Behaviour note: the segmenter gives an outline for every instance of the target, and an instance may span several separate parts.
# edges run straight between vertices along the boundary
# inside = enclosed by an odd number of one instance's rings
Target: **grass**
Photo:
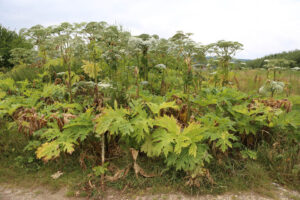
[[[238,83],[238,87],[241,91],[249,93],[257,93],[260,87],[264,84],[267,79],[267,70],[264,70],[254,69],[252,70],[239,70],[234,72]],[[286,84],[289,83],[291,87],[290,92],[290,96],[296,95],[300,95],[300,72],[288,70],[286,71],[277,72],[276,76],[276,80],[279,81],[285,82]],[[272,80],[272,74],[270,71],[270,77]]]
[[[13,159],[6,164],[12,163],[11,167],[1,165],[0,170],[0,182],[18,186],[33,187],[44,186],[49,189],[54,191],[63,187],[73,187],[73,184],[80,183],[88,174],[83,173],[81,169],[77,169],[73,171],[69,170],[65,170],[63,175],[59,179],[55,180],[51,178],[51,175],[56,172],[54,167],[46,166],[42,168],[35,172],[27,172],[24,168],[20,168],[16,166],[13,166]],[[1,160],[1,163],[6,162],[3,160]]]
[[[289,193],[285,193],[285,194],[289,199],[296,200],[300,200],[300,197]]]
[[[237,169],[228,171],[217,166],[211,169],[211,176],[215,179],[216,185],[203,181],[203,185],[199,188],[186,186],[184,177],[181,172],[167,172],[161,176],[157,176],[152,178],[136,177],[133,170],[130,170],[127,177],[114,182],[106,182],[107,188],[112,188],[112,190],[127,196],[141,196],[147,194],[164,194],[181,192],[187,194],[197,195],[206,194],[221,194],[227,192],[253,191],[261,195],[274,198],[273,189],[271,184],[273,180],[270,178],[270,174],[259,162],[249,161],[240,165]],[[96,181],[89,175],[91,171],[83,171],[78,164],[72,167],[70,163],[66,164],[64,168],[59,168],[59,163],[48,164],[35,171],[27,172],[26,169],[15,166],[13,158],[1,159],[0,174],[0,183],[4,183],[24,187],[45,187],[53,191],[63,188],[68,188],[67,197],[75,196],[77,191],[80,191],[79,196],[85,197],[88,196],[100,196],[105,195],[99,190],[100,186],[96,184],[96,189],[83,190],[87,185],[88,180]],[[146,171],[155,171],[153,166],[165,168],[160,160],[145,161],[141,158],[139,162],[140,166]],[[59,169],[65,173],[62,176],[55,180],[49,177]],[[122,165],[119,165],[121,158],[116,162],[111,162],[121,169]],[[122,158],[125,160],[130,160],[127,158]]]
[[[28,162],[28,157],[34,156],[32,152],[24,152],[23,150],[29,140],[25,136],[14,131],[6,132],[8,131],[0,130],[0,183],[5,183],[7,184],[25,187],[37,187],[42,186],[46,187],[54,192],[62,187],[67,187],[71,188],[78,183],[82,182],[87,177],[88,171],[83,171],[79,166],[79,164],[74,165],[74,161],[68,159],[68,164],[66,165],[60,161],[49,163],[44,164],[40,161],[34,159],[34,162]],[[59,179],[55,180],[50,176],[59,170],[65,172]]]
[[[273,199],[274,195],[271,191],[275,188],[273,188],[271,183],[272,181],[270,177],[269,178],[269,173],[259,164],[255,162],[248,162],[245,166],[245,168],[239,172],[236,176],[231,179],[231,184],[232,188],[236,191],[242,191],[246,190],[253,191],[264,196],[272,197]]]

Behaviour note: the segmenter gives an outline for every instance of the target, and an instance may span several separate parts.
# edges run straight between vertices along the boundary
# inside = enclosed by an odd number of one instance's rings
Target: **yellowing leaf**
[[[218,140],[216,144],[222,151],[223,152],[225,152],[228,148],[229,146],[231,149],[232,145],[232,141],[231,143],[230,139],[233,140],[237,140],[237,138],[232,134],[228,133],[228,131],[225,131],[221,133],[221,137]]]
[[[96,123],[95,130],[98,135],[100,135],[108,131],[112,134],[116,134],[120,133],[123,135],[128,135],[133,132],[133,128],[130,122],[125,116],[129,114],[128,110],[121,108],[114,108],[116,109],[110,108],[108,108],[103,111],[103,114],[96,118]]]
[[[189,155],[191,155],[195,157],[196,157],[197,151],[197,145],[194,143],[192,143],[189,149]]]
[[[74,144],[66,142],[65,143],[64,141],[63,146],[64,151],[65,151],[70,154],[72,154],[73,153],[75,149],[74,148]]]
[[[44,143],[41,147],[38,148],[36,152],[37,158],[42,159],[46,162],[59,156],[60,153],[59,148],[59,143],[55,141],[49,143],[48,142]]]
[[[46,68],[48,68],[52,66],[56,66],[63,65],[63,60],[61,58],[57,58],[55,59],[51,59],[47,60],[47,61],[44,66]]]
[[[99,63],[94,63],[84,60],[83,59],[84,66],[83,64],[82,68],[87,75],[91,78],[96,79],[96,78],[98,74],[101,70],[98,64]]]
[[[155,119],[154,124],[155,125],[159,126],[166,129],[172,134],[179,135],[180,133],[180,129],[181,129],[179,125],[178,127],[177,121],[174,117],[170,117],[166,115],[162,116],[164,117],[159,117]]]
[[[176,109],[177,111],[178,107],[175,102],[176,101],[171,101],[173,102],[164,102],[161,104],[157,104],[150,102],[147,103],[148,106],[153,113],[154,114],[159,114],[160,110],[170,108]]]
[[[3,91],[0,91],[0,99],[4,98],[6,95],[7,94]]]

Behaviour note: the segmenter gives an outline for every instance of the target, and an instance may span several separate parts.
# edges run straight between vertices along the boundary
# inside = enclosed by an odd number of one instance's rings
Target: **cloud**
[[[109,23],[123,25],[124,28],[135,34],[145,33],[156,34],[167,38],[172,36],[177,30],[181,30],[194,33],[193,38],[198,42],[206,44],[222,39],[238,41],[244,44],[244,51],[242,51],[236,56],[244,58],[256,58],[267,54],[296,49],[300,47],[300,0],[212,0],[208,1],[200,0],[153,0],[149,1],[143,0],[110,0],[108,1],[96,0],[12,0],[8,1],[0,0],[0,16],[2,25],[17,30],[24,27],[30,27],[37,24],[48,25],[56,24],[66,21],[72,22],[93,21],[105,21]]]

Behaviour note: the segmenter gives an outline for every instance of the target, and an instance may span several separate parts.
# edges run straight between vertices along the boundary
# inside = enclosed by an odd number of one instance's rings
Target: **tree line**
[[[300,66],[300,50],[294,50],[292,51],[284,52],[268,55],[261,58],[254,59],[247,62],[247,66],[250,68],[261,68],[265,65],[264,61],[266,60],[277,59],[284,59],[293,61],[295,62],[291,62],[289,65],[283,66],[282,67],[292,68],[295,67]]]

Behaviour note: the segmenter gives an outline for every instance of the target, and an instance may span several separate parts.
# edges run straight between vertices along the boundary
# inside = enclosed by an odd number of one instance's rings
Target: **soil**
[[[143,200],[194,200],[243,200],[266,200],[273,199],[292,200],[296,200],[300,199],[300,193],[295,191],[288,190],[274,183],[276,189],[272,192],[273,198],[260,195],[253,192],[244,192],[230,193],[219,195],[212,195],[190,196],[186,195],[178,193],[179,194],[157,194],[153,195],[147,194],[138,196],[138,195],[129,194],[123,195],[116,191],[110,191],[107,196],[103,198],[108,200],[119,199],[124,200],[128,199]],[[63,200],[72,200],[79,199],[81,200],[90,198],[86,197],[66,197],[67,189],[62,189],[58,191],[50,191],[43,187],[31,189],[29,188],[23,188],[9,185],[5,185],[1,184],[0,187],[0,200]]]

